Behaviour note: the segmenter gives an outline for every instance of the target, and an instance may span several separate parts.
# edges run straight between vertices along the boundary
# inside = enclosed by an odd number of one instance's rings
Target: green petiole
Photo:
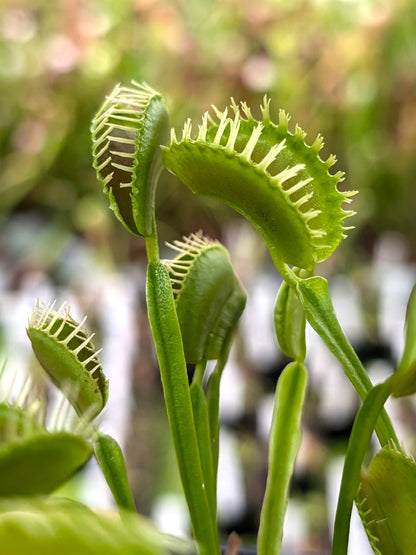
[[[201,555],[214,555],[220,553],[215,526],[210,508],[201,464],[195,427],[185,359],[180,330],[176,314],[169,275],[164,265],[154,257],[156,252],[154,239],[151,243],[148,239],[145,244],[150,245],[146,292],[149,319],[159,364],[167,411],[181,479],[189,509],[193,531]]]
[[[339,323],[329,294],[327,281],[323,277],[317,276],[304,279],[300,278],[285,265],[278,263],[278,269],[286,281],[296,292],[303,306],[307,320],[313,328],[323,340],[329,349],[336,357],[343,367],[346,375],[356,390],[362,401],[371,389],[373,385],[353,348],[344,333]],[[376,427],[376,432],[382,446],[392,441],[398,446],[398,441],[390,420],[387,414],[383,409]]]
[[[193,412],[199,452],[204,479],[213,522],[216,522],[217,503],[216,500],[216,478],[215,480],[210,437],[210,429],[207,400],[201,385],[195,381],[190,387],[190,392]]]
[[[269,465],[266,489],[261,514],[257,545],[258,555],[280,555],[289,485],[301,436],[301,416],[307,381],[307,374],[304,365],[299,362],[293,362],[288,365],[280,376],[276,390],[276,394],[269,445]]]
[[[115,439],[108,435],[98,432],[94,442],[94,451],[96,458],[119,509],[136,512],[136,508],[128,482],[127,474],[123,454],[119,445]]]
[[[345,461],[338,502],[335,522],[332,555],[343,555],[347,554],[350,520],[353,503],[359,484],[361,467],[376,423],[385,403],[391,392],[391,381],[387,380],[386,382],[376,385],[367,395],[355,418],[349,441]]]

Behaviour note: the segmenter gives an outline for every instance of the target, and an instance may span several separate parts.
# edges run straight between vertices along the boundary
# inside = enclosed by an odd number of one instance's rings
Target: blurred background
[[[34,365],[24,327],[36,300],[69,299],[74,317],[89,314],[88,327],[97,332],[97,343],[105,347],[102,358],[110,383],[110,398],[101,426],[116,436],[125,450],[138,509],[175,533],[188,530],[171,451],[159,379],[148,328],[144,298],[144,240],[130,236],[112,215],[91,165],[90,121],[116,82],[145,81],[166,95],[173,127],[180,130],[186,117],[198,118],[213,104],[223,109],[231,97],[245,101],[256,110],[266,92],[272,99],[272,115],[283,107],[308,133],[311,143],[319,131],[325,138],[324,154],[337,153],[336,170],[346,171],[345,187],[360,191],[353,204],[355,231],[317,271],[328,278],[339,318],[375,381],[389,374],[400,356],[406,301],[416,279],[416,153],[416,12],[413,0],[266,0],[255,2],[248,0],[116,0],[2,0],[0,12],[0,352],[9,369],[20,372]],[[280,280],[259,237],[238,215],[218,203],[197,198],[165,171],[159,184],[157,212],[161,244],[200,229],[225,243],[250,297],[224,378],[221,407],[223,452],[220,467],[220,520],[224,536],[234,529],[249,543],[254,543],[266,474],[268,426],[275,383],[286,361],[275,343],[271,311]],[[345,443],[358,404],[340,369],[314,334],[308,329],[310,382],[304,422],[304,435],[291,494],[285,539],[286,549],[324,553],[328,550],[335,492]],[[415,455],[415,403],[407,398],[389,407],[406,448]],[[112,504],[91,463],[74,487],[78,496],[98,507]],[[355,553],[366,553],[358,526]]]

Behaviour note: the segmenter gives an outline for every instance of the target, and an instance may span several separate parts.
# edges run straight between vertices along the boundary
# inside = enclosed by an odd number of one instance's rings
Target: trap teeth
[[[85,319],[80,323],[73,320],[65,302],[56,312],[53,308],[53,304],[45,304],[37,302],[32,314],[27,331],[36,357],[51,379],[64,394],[80,415],[87,412],[93,419],[103,408],[107,399],[108,387],[96,349],[92,341],[94,334],[88,334],[83,326]]]
[[[149,207],[153,207],[156,184],[157,168],[160,163],[160,152],[159,145],[164,142],[168,129],[168,116],[163,98],[159,93],[146,84],[139,84],[133,81],[131,87],[123,87],[118,84],[106,99],[94,118],[91,124],[93,163],[97,176],[109,198],[110,206],[123,225],[133,234],[147,236],[152,235],[153,214]],[[177,142],[176,136],[172,134],[171,140]],[[191,132],[190,127],[186,132],[188,137]]]
[[[246,295],[232,267],[228,252],[219,242],[205,237],[200,232],[168,245],[178,254],[174,259],[164,261],[170,276],[178,318],[181,329],[186,360],[190,363],[219,359],[227,342],[234,332],[245,305]]]
[[[306,143],[306,134],[298,124],[292,133],[289,129],[289,115],[281,109],[277,125],[270,120],[270,100],[265,96],[261,108],[262,120],[255,120],[248,106],[243,102],[238,105],[231,99],[231,110],[213,108],[213,117],[205,113],[197,132],[192,136],[190,120],[186,122],[180,141],[173,131],[170,146],[162,147],[163,160],[167,169],[173,173],[195,193],[216,198],[229,205],[249,220],[262,235],[274,258],[291,265],[310,270],[315,264],[329,257],[345,236],[344,220],[353,213],[343,210],[343,202],[349,202],[354,192],[340,192],[336,186],[343,178],[343,172],[328,173],[337,159],[331,155],[325,161],[319,156],[323,145],[323,139],[319,134],[310,145]]]

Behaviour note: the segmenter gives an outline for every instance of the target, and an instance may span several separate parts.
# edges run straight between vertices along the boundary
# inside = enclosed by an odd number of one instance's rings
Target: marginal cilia
[[[288,130],[289,116],[281,109],[277,125],[272,122],[270,116],[270,100],[265,97],[261,108],[262,118],[260,122],[255,119],[246,103],[236,104],[232,99],[230,110],[219,111],[214,105],[212,115],[206,111],[195,133],[190,119],[185,123],[180,139],[172,128],[169,147],[163,147],[165,165],[195,192],[219,198],[250,219],[270,242],[282,243],[278,253],[288,258],[287,262],[304,267],[327,258],[345,236],[345,231],[352,228],[343,226],[343,220],[353,215],[354,211],[344,211],[341,206],[344,202],[349,202],[356,191],[339,192],[337,185],[343,178],[342,171],[330,175],[329,170],[336,162],[335,156],[330,156],[324,161],[318,156],[324,144],[320,134],[310,146],[305,141],[306,134],[297,124],[293,133]],[[294,241],[301,240],[309,251],[296,256],[297,243],[290,248],[278,234],[292,235]]]

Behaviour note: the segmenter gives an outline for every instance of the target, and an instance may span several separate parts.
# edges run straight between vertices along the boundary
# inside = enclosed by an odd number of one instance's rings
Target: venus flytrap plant
[[[207,494],[200,455],[186,368],[186,363],[179,324],[176,313],[172,289],[168,272],[163,263],[157,260],[150,260],[148,265],[146,290],[149,320],[155,345],[161,376],[166,406],[180,474],[190,514],[194,536],[201,554],[215,553],[219,551],[217,532]]]
[[[44,420],[45,409],[42,402],[32,396],[30,390],[33,385],[32,379],[28,379],[18,394],[14,396],[13,391],[7,392],[0,402],[0,497],[17,496],[32,496],[38,494],[49,494],[68,480],[92,455],[91,431],[87,422],[78,419],[74,421],[69,419],[67,401],[57,407],[50,423],[46,426]]]
[[[355,497],[357,507],[372,547],[376,555],[382,555],[386,553],[398,553],[403,554],[412,553],[416,544],[416,529],[413,524],[416,512],[416,464],[413,458],[394,446],[385,446],[373,458],[368,468],[362,471],[360,477],[360,484]]]
[[[281,548],[290,481],[293,473],[295,461],[301,438],[301,425],[302,411],[307,385],[307,373],[304,361],[306,353],[305,334],[306,319],[302,308],[296,296],[284,280],[278,293],[274,309],[274,321],[277,339],[283,352],[295,360],[286,366],[278,380],[275,396],[275,401],[270,433],[269,448],[268,474],[260,521],[257,543],[259,555],[270,553],[279,553]]]
[[[211,357],[218,358],[231,332],[229,322],[217,317],[220,309],[226,316],[229,305],[235,303],[240,304],[238,297],[230,303],[227,297],[232,290],[226,281],[217,292],[211,283],[211,292],[199,298],[206,304],[197,307],[199,311],[208,310],[210,317],[205,324],[205,330],[200,328],[199,346],[195,346],[197,341],[195,332],[187,341],[188,333],[181,333],[185,320],[181,318],[181,306],[187,306],[188,286],[184,287],[185,293],[172,290],[171,278],[176,281],[178,276],[169,276],[168,271],[160,260],[154,214],[154,197],[155,183],[147,149],[150,143],[150,158],[157,159],[155,148],[160,142],[162,130],[166,122],[161,96],[154,92],[142,94],[143,87],[134,83],[132,88],[117,87],[105,102],[95,118],[92,125],[94,165],[107,193],[109,193],[111,206],[129,230],[146,236],[146,246],[149,262],[147,274],[147,297],[149,318],[159,363],[167,410],[184,490],[189,506],[193,531],[201,553],[216,553],[219,548],[216,521],[215,480],[214,476],[218,455],[211,456],[211,443],[218,443],[218,424],[214,426],[215,418],[217,423],[219,379],[210,381],[218,388],[211,387],[207,402],[200,382],[188,387],[186,366],[190,344],[204,351],[190,354],[192,359],[196,356],[199,368]],[[128,163],[120,164],[117,157],[124,148],[125,140],[130,141]],[[146,193],[147,187],[134,187],[135,177],[141,175],[141,182],[150,183],[151,196]],[[198,257],[197,267],[205,257],[217,256],[221,249],[217,247]],[[184,258],[183,254],[170,271],[178,274],[178,266],[183,266]],[[153,112],[154,117],[145,117],[155,102],[159,109]],[[121,214],[126,214],[135,221],[135,226],[129,224]],[[195,265],[189,274],[188,285],[194,279]],[[124,189],[133,186],[128,202]],[[128,186],[120,174],[121,170],[127,178],[131,174]],[[228,318],[234,326],[235,314],[229,313]],[[216,295],[215,302],[211,302],[213,291]],[[147,226],[137,225],[142,221],[147,222]],[[140,96],[133,92],[140,88]],[[127,106],[128,112],[120,115]]]
[[[319,136],[310,146],[305,143],[305,133],[297,126],[293,134],[288,131],[288,117],[281,111],[278,126],[270,122],[269,103],[265,100],[262,109],[262,121],[256,122],[245,104],[238,107],[232,102],[233,118],[215,108],[216,120],[205,113],[198,131],[193,134],[190,119],[186,122],[180,139],[172,132],[170,145],[163,148],[165,166],[196,193],[215,197],[230,205],[252,222],[263,236],[276,266],[285,280],[280,290],[275,307],[275,322],[278,339],[283,351],[297,361],[286,369],[278,385],[270,443],[269,474],[257,545],[260,554],[279,553],[287,488],[297,449],[304,385],[299,377],[286,384],[292,370],[300,366],[305,356],[304,329],[305,316],[340,361],[364,403],[351,438],[349,453],[346,460],[345,473],[357,477],[372,430],[376,427],[382,445],[398,446],[394,431],[382,407],[389,393],[404,394],[413,392],[414,374],[409,370],[414,364],[413,348],[409,345],[396,376],[374,390],[358,358],[341,329],[332,306],[326,281],[320,277],[301,277],[296,268],[290,269],[289,264],[313,272],[315,263],[326,259],[345,236],[344,218],[353,214],[342,209],[342,203],[350,200],[353,192],[342,193],[336,188],[342,174],[331,175],[328,170],[336,159],[332,156],[324,162],[319,156],[323,141]],[[345,553],[346,543],[338,552],[338,523],[342,522],[345,531],[349,522],[349,509],[344,503],[345,496],[342,488],[333,553]],[[292,394],[292,399],[299,399],[299,403],[284,403],[285,394],[296,385],[297,394]],[[349,483],[351,504],[359,483],[352,479]],[[294,423],[289,437],[284,437],[283,421]],[[275,461],[277,448],[281,456],[278,465]],[[290,453],[289,445],[295,446]],[[384,545],[383,553],[389,552]]]
[[[164,165],[196,193],[218,198],[235,209],[252,222],[265,239],[273,258],[280,266],[285,263],[308,269],[314,268],[315,263],[326,259],[339,244],[348,228],[343,226],[343,220],[354,213],[342,210],[341,205],[354,195],[355,191],[339,192],[335,185],[344,177],[341,171],[331,176],[327,171],[336,161],[335,156],[322,161],[318,155],[324,143],[319,135],[311,146],[306,145],[304,132],[297,125],[293,134],[288,129],[289,117],[284,111],[280,112],[278,126],[271,121],[269,101],[266,97],[261,107],[262,121],[256,121],[245,102],[238,106],[233,101],[229,110],[220,111],[214,107],[214,114],[205,113],[197,131],[192,132],[192,122],[187,120],[180,138],[172,130],[170,145],[163,148]]]
[[[319,135],[309,146],[305,141],[306,134],[297,124],[293,133],[288,128],[289,116],[280,110],[278,125],[271,121],[269,101],[266,97],[261,108],[262,120],[257,122],[245,102],[238,106],[232,100],[230,117],[228,109],[221,111],[214,107],[214,117],[205,112],[197,131],[192,132],[192,123],[189,119],[185,124],[180,139],[173,130],[169,146],[162,147],[165,166],[195,193],[214,197],[226,203],[246,217],[263,236],[275,265],[288,285],[295,291],[302,305],[307,319],[342,364],[348,377],[362,399],[373,386],[355,352],[344,335],[336,317],[324,277],[299,278],[289,264],[312,272],[316,263],[325,260],[333,252],[350,228],[343,225],[344,220],[355,213],[342,208],[343,203],[349,202],[356,191],[339,192],[337,185],[343,178],[342,171],[330,175],[329,170],[337,160],[333,155],[323,161],[319,155],[324,142]],[[376,429],[383,445],[394,436],[394,432],[384,412]]]
[[[93,158],[97,176],[109,198],[111,208],[121,222],[131,233],[149,237],[153,232],[154,206],[156,185],[161,168],[159,146],[164,140],[164,136],[168,129],[168,116],[163,97],[146,84],[139,84],[133,81],[129,88],[117,85],[105,101],[93,120],[91,130],[93,141]]]
[[[300,440],[302,412],[307,383],[305,325],[308,320],[340,362],[363,402],[352,430],[345,461],[334,532],[333,554],[346,554],[351,507],[356,502],[375,554],[408,553],[414,544],[414,533],[403,524],[415,513],[416,465],[403,452],[383,407],[388,397],[412,394],[416,391],[414,342],[415,332],[415,294],[411,296],[407,313],[405,350],[396,373],[374,388],[338,322],[324,277],[314,276],[315,265],[329,257],[346,235],[345,219],[354,214],[342,207],[356,192],[337,189],[344,175],[330,172],[336,157],[320,158],[323,142],[319,135],[310,145],[299,125],[290,132],[288,115],[281,110],[276,124],[272,120],[267,97],[261,107],[261,119],[256,121],[246,103],[204,114],[196,132],[188,119],[179,139],[172,130],[170,143],[159,148],[165,139],[168,116],[163,96],[148,86],[135,83],[128,87],[118,85],[104,102],[92,123],[94,167],[117,217],[131,234],[144,236],[148,259],[146,290],[149,320],[160,370],[168,418],[198,555],[220,554],[216,512],[216,482],[218,459],[220,381],[238,322],[247,297],[232,267],[226,248],[199,232],[169,245],[177,253],[173,259],[160,261],[155,212],[156,185],[163,166],[178,176],[193,192],[219,199],[246,217],[263,236],[275,265],[283,279],[273,311],[277,339],[283,352],[291,359],[278,381],[270,435],[269,468],[257,542],[258,555],[279,555],[290,481]],[[141,553],[151,555],[187,551],[189,546],[158,535],[136,513],[122,452],[115,439],[100,432],[94,418],[104,409],[109,389],[91,334],[70,316],[68,307],[36,304],[27,330],[35,355],[46,372],[77,412],[71,420],[64,409],[59,410],[56,422],[66,423],[46,431],[41,410],[23,391],[14,405],[8,397],[0,406],[0,494],[33,496],[22,500],[0,502],[0,540],[12,553],[82,553]],[[93,451],[121,514],[95,514],[79,504],[33,498],[37,494],[49,494],[90,457]],[[374,429],[383,445],[366,470],[363,464]],[[217,361],[211,376],[205,376],[208,360]],[[196,366],[191,385],[188,381],[187,364]],[[34,518],[39,526],[35,536],[31,523]],[[88,534],[77,525],[87,521]]]
[[[334,155],[322,160],[323,139],[319,136],[308,145],[305,132],[297,125],[292,133],[289,129],[289,115],[280,110],[277,124],[272,121],[269,101],[266,97],[261,107],[261,120],[256,120],[245,102],[238,105],[232,99],[230,109],[206,112],[196,130],[188,119],[179,138],[172,129],[169,145],[162,145],[162,163],[195,193],[214,197],[232,207],[251,222],[264,238],[274,263],[283,278],[274,309],[276,335],[283,352],[292,359],[278,382],[270,440],[269,471],[258,536],[258,555],[279,554],[289,485],[301,433],[301,418],[307,378],[304,361],[306,356],[305,325],[307,320],[338,359],[363,402],[350,441],[340,495],[339,512],[344,532],[339,533],[339,519],[336,525],[334,547],[336,553],[345,553],[351,505],[358,489],[360,470],[374,427],[382,445],[399,449],[397,438],[383,407],[388,395],[413,392],[413,349],[409,347],[405,353],[397,376],[374,388],[354,350],[339,325],[325,279],[314,275],[315,265],[329,257],[350,230],[343,222],[354,213],[342,207],[356,192],[338,190],[343,174],[329,172],[336,160]],[[158,93],[144,94],[141,86],[134,84],[132,88],[117,87],[92,122],[94,166],[110,198],[112,208],[130,231],[145,235],[148,256],[147,289],[148,312],[160,368],[167,410],[183,485],[189,508],[194,535],[200,553],[218,553],[215,486],[218,455],[218,405],[221,374],[228,356],[233,332],[244,305],[245,298],[221,246],[196,234],[172,244],[178,255],[171,261],[160,262],[154,211],[154,186],[149,197],[146,188],[133,188],[129,197],[124,194],[139,172],[147,184],[150,177],[149,156],[141,156],[140,147],[146,152],[146,139],[151,146],[152,160],[158,156],[154,141],[160,140],[160,129],[155,120],[142,117],[154,96],[160,99]],[[206,387],[204,381],[206,361],[211,358],[218,360]],[[189,387],[185,363],[196,364],[193,380]],[[117,154],[124,150],[129,143],[125,164],[120,164]],[[149,223],[145,231],[136,223],[141,221]],[[141,91],[139,100],[133,93],[137,88]]]
[[[228,252],[218,241],[208,239],[199,232],[168,245],[179,254],[173,259],[164,261],[170,275],[178,318],[182,334],[186,361],[193,364],[220,359],[224,349],[233,333],[245,306],[246,295],[232,267]]]
[[[348,445],[334,534],[334,555],[344,555],[348,546],[348,531],[352,504],[355,499],[376,554],[407,553],[415,538],[401,523],[414,511],[416,465],[404,456],[384,407],[387,397],[415,393],[414,319],[414,294],[409,304],[405,348],[398,372],[374,388],[338,322],[325,279],[314,274],[316,264],[328,258],[344,238],[348,229],[343,222],[354,213],[342,207],[356,192],[337,189],[344,175],[330,172],[336,157],[320,158],[324,140],[319,136],[309,145],[299,125],[290,132],[288,115],[281,110],[276,124],[272,120],[268,98],[261,105],[261,119],[256,121],[246,103],[204,114],[197,130],[188,119],[179,139],[173,130],[169,144],[163,144],[169,116],[162,96],[147,85],[133,84],[128,87],[118,85],[104,102],[92,122],[93,164],[116,216],[130,233],[144,236],[148,259],[146,293],[149,320],[160,370],[168,419],[198,555],[219,555],[220,549],[216,513],[216,480],[218,460],[219,394],[221,377],[246,297],[224,246],[197,233],[169,245],[177,252],[173,260],[160,260],[155,211],[155,196],[158,177],[163,166],[176,175],[195,193],[214,197],[237,210],[260,232],[283,279],[273,312],[277,339],[283,352],[292,359],[278,380],[270,437],[269,470],[257,541],[258,555],[280,555],[289,486],[301,435],[302,410],[307,386],[305,327],[307,320],[337,357],[363,402],[357,415]],[[190,544],[165,540],[137,516],[121,449],[114,439],[100,432],[94,420],[106,405],[108,385],[90,334],[70,316],[65,304],[59,309],[37,303],[27,330],[38,361],[76,410],[78,423],[65,433],[86,449],[82,456],[95,455],[121,514],[99,515],[78,504],[40,499],[0,502],[0,542],[17,555],[37,553],[140,553],[147,554],[186,553]],[[29,467],[30,461],[54,460],[59,448],[72,472],[82,463],[67,436],[54,447],[34,409],[2,403],[0,407],[0,475]],[[53,486],[41,484],[33,492],[22,477],[23,492],[15,479],[8,495],[48,493],[68,476],[55,470],[59,478]],[[383,447],[366,470],[362,467],[374,429]],[[216,360],[215,370],[206,377],[207,361]],[[187,363],[195,366],[191,385],[188,380]],[[388,473],[398,473],[389,485]],[[32,519],[40,525],[34,534]]]
[[[38,302],[29,321],[27,332],[32,344],[33,350],[38,360],[53,382],[60,388],[67,392],[68,399],[74,407],[78,414],[87,413],[90,418],[95,417],[103,408],[107,400],[108,392],[108,383],[105,378],[99,358],[99,354],[92,342],[93,334],[89,335],[83,326],[86,318],[80,323],[75,322],[69,314],[69,310],[65,302],[56,312],[53,308],[54,304],[46,305]]]
[[[149,87],[132,82],[132,87],[116,87],[103,104],[94,119],[91,128],[93,143],[93,164],[109,198],[111,207],[119,219],[131,233],[145,236],[148,261],[146,292],[149,319],[160,369],[167,411],[177,459],[185,495],[189,506],[193,532],[202,553],[217,553],[218,549],[217,530],[208,501],[199,451],[187,375],[186,363],[180,330],[168,271],[160,260],[155,219],[155,191],[160,168],[160,146],[168,121],[164,101],[161,95]]]
[[[377,555],[393,553],[409,553],[408,546],[414,544],[414,527],[408,524],[414,520],[414,512],[416,497],[416,463],[412,458],[407,456],[402,447],[398,447],[393,441],[383,447],[372,459],[368,469],[363,469],[363,463],[377,418],[387,399],[392,393],[395,374],[384,382],[375,386],[368,394],[356,416],[349,440],[342,478],[334,529],[333,555],[341,555],[347,552],[351,510],[355,499],[363,523],[372,546]]]
[[[19,393],[13,395],[13,381],[0,402],[0,543],[4,552],[16,555],[30,555],[63,553],[85,555],[99,554],[176,555],[193,552],[191,543],[161,534],[145,519],[136,514],[133,498],[128,484],[124,460],[120,447],[114,439],[100,432],[93,420],[106,402],[107,386],[98,355],[91,341],[92,336],[83,327],[85,319],[79,324],[73,320],[66,305],[55,311],[52,304],[42,304],[38,302],[29,321],[28,332],[36,356],[50,378],[61,389],[63,396],[46,429],[44,422],[46,407],[34,396],[31,380],[26,381]],[[108,511],[95,512],[80,503],[47,495],[66,482],[92,455],[93,449],[120,512]]]
[[[56,312],[53,303],[47,304],[37,302],[29,321],[27,332],[32,344],[34,354],[54,384],[62,391],[81,418],[80,423],[90,423],[102,410],[108,398],[108,382],[105,378],[99,356],[101,349],[97,351],[92,342],[93,334],[89,334],[84,327],[86,316],[79,324],[70,316],[68,305],[64,302]],[[116,440],[106,434],[102,434],[91,424],[90,433],[89,455],[93,447],[96,458],[101,468],[118,507],[123,510],[135,511],[135,505],[128,483],[123,454]]]
[[[402,356],[396,372],[387,378],[384,382],[377,385],[369,392],[356,416],[349,440],[343,472],[334,529],[333,555],[341,555],[346,553],[348,547],[349,525],[352,507],[355,500],[370,542],[377,555],[392,553],[408,553],[410,545],[415,545],[414,527],[407,524],[413,520],[416,500],[416,463],[412,458],[407,456],[402,447],[393,440],[385,445],[373,458],[368,469],[363,469],[363,463],[376,423],[385,403],[390,396],[399,397],[415,393],[416,389],[414,355],[416,305],[414,288],[410,296],[406,313],[405,330],[405,343]]]
[[[168,245],[179,254],[173,259],[164,261],[169,273],[175,300],[175,305],[187,363],[196,365],[190,392],[202,468],[212,515],[216,522],[216,491],[218,459],[219,429],[219,389],[222,371],[228,356],[231,340],[246,303],[246,294],[234,271],[227,251],[219,242],[208,239],[199,232]],[[203,388],[205,370],[208,360],[216,360],[217,364],[209,378],[206,394]]]

